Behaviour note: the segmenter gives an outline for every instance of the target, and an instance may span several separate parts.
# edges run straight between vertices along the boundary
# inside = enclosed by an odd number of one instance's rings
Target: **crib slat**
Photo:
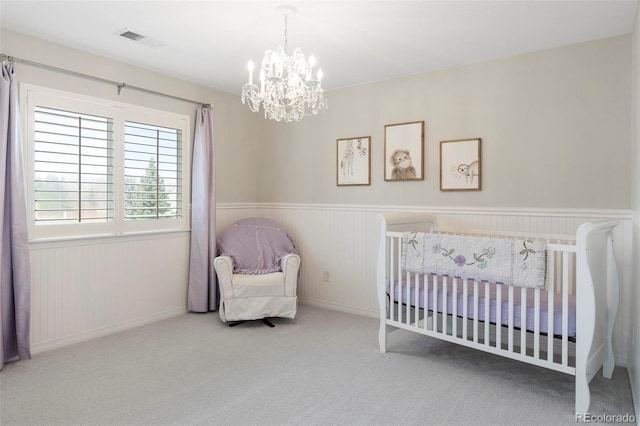
[[[527,344],[526,343],[527,321],[527,290],[525,287],[521,287],[520,302],[521,302],[520,337],[520,354],[526,355]]]
[[[476,343],[478,342],[478,328],[479,306],[479,300],[478,281],[474,279],[473,282],[473,338],[473,342]]]
[[[423,329],[427,330],[428,326],[429,311],[428,310],[428,294],[429,282],[428,277],[423,275],[422,285],[423,293],[423,302],[422,300],[423,308]]]
[[[563,252],[562,259],[562,266],[563,270],[562,285],[562,366],[568,366],[568,310],[569,288],[569,252]]]
[[[438,293],[437,276],[434,275],[433,278],[432,302],[433,310],[433,331],[437,333],[438,327],[438,319],[437,321],[438,315],[437,316],[438,310]]]
[[[548,300],[547,307],[547,360],[553,363],[554,357],[554,333],[555,327],[554,322],[555,312],[554,314],[555,304],[555,289],[556,285],[555,274],[555,253],[548,264],[548,279],[549,281],[547,291]]]
[[[397,288],[397,302],[396,306],[397,310],[395,318],[397,321],[401,321],[402,305],[402,299],[403,285],[402,281],[401,260],[401,255],[399,252],[399,244],[397,249],[395,247],[393,252],[395,259],[393,267],[396,269],[394,280]]]
[[[410,324],[411,299],[411,288],[412,286],[411,273],[407,271],[406,274],[406,296],[405,313],[406,317],[405,322],[406,324]]]
[[[452,278],[452,335],[457,336],[458,334],[457,330],[458,308],[458,278]]]
[[[498,284],[495,285],[496,291],[496,303],[495,307],[496,323],[496,347],[502,350],[502,293],[503,287]]]
[[[467,317],[468,319],[468,279],[462,279],[463,291],[463,311],[462,322],[463,320],[462,326],[463,330],[462,332],[464,340],[467,340],[467,336],[468,336],[467,332],[468,324]]]
[[[487,282],[485,282],[484,307],[484,345],[490,345],[490,303],[491,299],[490,294],[490,284]]]
[[[509,299],[508,306],[508,352],[513,352],[513,344],[514,344],[513,340],[514,336],[513,337],[514,325],[514,290],[513,286],[508,286],[508,295]]]
[[[394,315],[395,305],[397,298],[398,290],[397,285],[397,281],[395,278],[395,266],[393,261],[394,257],[394,237],[388,237],[388,251],[389,255],[388,266],[389,273],[388,278],[390,282],[390,286],[391,288],[389,298],[390,296],[390,300],[389,319],[393,320],[395,318]]]
[[[535,359],[539,359],[540,351],[540,289],[536,288],[534,291],[534,351],[533,355]]]
[[[397,306],[398,310],[397,315],[397,321],[402,323],[403,319],[403,306],[406,307],[403,303],[403,293],[406,289],[407,283],[403,280],[401,262],[401,244],[399,239],[398,242],[398,246],[396,255],[397,269],[397,284],[399,287],[398,305]]]
[[[443,301],[442,306],[442,310],[443,314],[442,315],[443,321],[442,325],[444,334],[449,334],[447,331],[448,306],[448,286],[447,277],[445,276],[442,281],[443,290],[442,295],[442,299]]]
[[[420,302],[419,298],[420,292],[420,287],[421,283],[424,287],[424,275],[416,273],[414,275],[414,286],[412,306],[414,306],[414,322],[417,326],[419,322],[419,317],[420,311],[419,306]]]

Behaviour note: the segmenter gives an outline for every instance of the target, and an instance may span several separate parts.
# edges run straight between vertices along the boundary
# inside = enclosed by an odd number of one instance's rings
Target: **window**
[[[29,207],[32,238],[66,237],[82,235],[113,234],[147,231],[188,229],[186,196],[188,188],[188,141],[189,130],[187,116],[86,97],[24,84],[22,88],[23,102],[26,108],[27,181],[30,187]]]

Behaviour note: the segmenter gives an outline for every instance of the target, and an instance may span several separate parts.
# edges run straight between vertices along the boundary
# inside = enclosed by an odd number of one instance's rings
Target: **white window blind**
[[[113,180],[113,120],[108,118],[42,107],[35,107],[34,173],[35,220],[38,224],[50,224],[76,222],[105,222],[112,221],[114,217]]]

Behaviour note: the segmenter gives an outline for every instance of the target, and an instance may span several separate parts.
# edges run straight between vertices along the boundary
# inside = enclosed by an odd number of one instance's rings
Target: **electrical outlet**
[[[326,282],[330,282],[330,273],[328,271],[324,271],[323,274],[323,281]]]

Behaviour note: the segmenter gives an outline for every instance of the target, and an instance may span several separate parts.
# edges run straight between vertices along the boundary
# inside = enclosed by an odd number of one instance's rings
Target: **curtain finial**
[[[11,56],[6,55],[4,54],[0,54],[0,58],[2,61],[2,63],[3,65],[8,64],[13,64],[14,62],[14,58]]]

